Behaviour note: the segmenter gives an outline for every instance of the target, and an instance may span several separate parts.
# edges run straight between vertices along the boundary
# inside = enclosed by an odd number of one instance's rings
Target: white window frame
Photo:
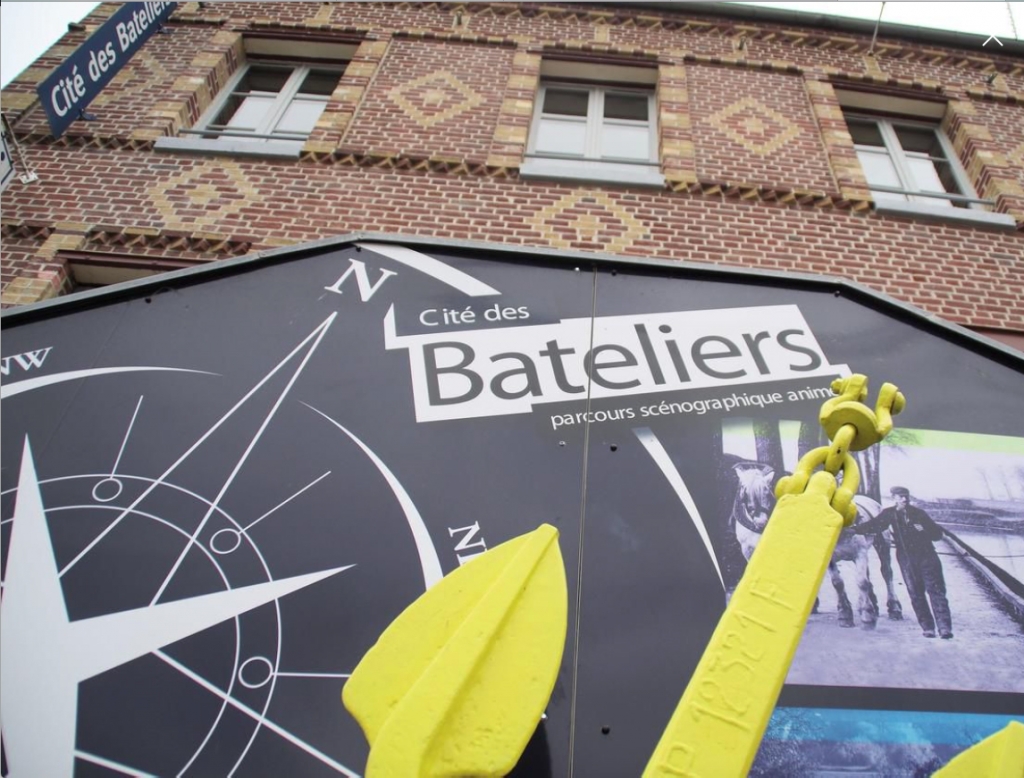
[[[178,132],[181,137],[163,137],[156,140],[155,149],[165,151],[182,151],[215,154],[297,158],[310,133],[279,133],[273,131],[299,93],[299,89],[311,71],[336,71],[342,77],[349,62],[322,62],[311,60],[266,59],[252,58],[238,69],[219,92],[192,128],[181,128]],[[265,67],[291,69],[291,73],[279,92],[266,94],[275,98],[275,105],[253,131],[226,129],[210,129],[210,124],[216,119],[252,67]],[[303,102],[322,102],[326,106],[330,99],[329,95],[303,95]]]
[[[251,140],[281,140],[304,141],[310,133],[296,133],[276,132],[275,129],[288,109],[296,100],[301,86],[308,75],[314,70],[338,72],[340,79],[345,67],[294,62],[251,60],[236,73],[196,124],[193,132],[202,133],[202,137],[237,138]],[[245,94],[264,94],[273,99],[274,105],[254,130],[210,129],[211,125],[232,97],[240,94],[237,89],[252,68],[291,69],[291,74],[278,93],[261,93],[257,91]],[[321,102],[326,106],[330,95],[303,95],[302,102]]]
[[[551,80],[543,80],[538,90],[525,158],[520,173],[525,178],[560,178],[599,183],[622,183],[661,187],[665,184],[658,160],[658,129],[656,96],[653,88],[613,84],[592,84]],[[602,157],[600,151],[602,126],[646,126],[648,133],[648,156],[646,160],[616,157]],[[579,154],[541,152],[536,149],[541,123],[547,119],[585,124],[584,144]],[[607,94],[644,95],[647,99],[648,117],[647,121],[604,118],[604,101]],[[585,117],[568,117],[562,114],[545,114],[543,108],[549,88],[587,93],[587,112]]]
[[[954,149],[937,123],[890,118],[846,111],[843,116],[848,122],[871,123],[877,127],[882,139],[884,151],[880,147],[854,143],[856,152],[886,156],[892,163],[901,186],[895,187],[873,184],[868,179],[868,188],[874,193],[889,195],[902,195],[904,201],[948,210],[946,204],[984,211],[991,202],[979,198],[961,166]],[[907,159],[938,159],[923,152],[906,151],[900,142],[895,127],[902,127],[930,131],[937,140],[944,156],[941,161],[948,164],[959,193],[936,193],[923,191],[916,183],[912,171],[907,163]],[[891,201],[899,198],[889,197],[876,199]]]

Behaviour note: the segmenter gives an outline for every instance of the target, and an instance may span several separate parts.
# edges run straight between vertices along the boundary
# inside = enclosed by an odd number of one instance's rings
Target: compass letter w
[[[354,259],[350,259],[350,266],[334,285],[325,287],[325,289],[338,294],[342,294],[341,285],[354,273],[362,302],[368,301],[390,276],[398,275],[392,270],[382,269],[381,274],[376,283],[371,284],[366,268],[365,263]]]
[[[10,375],[11,369],[14,364],[18,365],[22,371],[28,371],[34,368],[41,368],[48,354],[52,350],[52,346],[47,348],[18,354],[9,357],[5,357],[0,360],[0,375],[6,376]]]

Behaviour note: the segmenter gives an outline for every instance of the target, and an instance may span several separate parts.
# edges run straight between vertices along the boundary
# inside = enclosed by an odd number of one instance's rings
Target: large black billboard
[[[514,775],[630,776],[642,772],[771,513],[773,484],[821,439],[817,416],[833,378],[857,372],[897,384],[909,400],[892,436],[861,460],[860,522],[875,521],[873,534],[844,533],[752,771],[753,775],[926,775],[1024,710],[1024,359],[844,282],[691,266],[370,236],[269,254],[3,315],[2,595],[0,663],[4,775],[358,775],[367,761],[366,739],[339,699],[345,679],[387,625],[428,586],[484,550],[548,522],[559,529],[569,588],[569,630],[560,676],[544,718]],[[893,511],[904,497],[935,526],[934,537],[908,539]]]

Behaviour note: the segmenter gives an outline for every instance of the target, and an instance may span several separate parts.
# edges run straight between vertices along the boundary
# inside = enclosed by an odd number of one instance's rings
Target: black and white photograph
[[[1024,644],[1024,438],[897,428],[880,446],[857,454],[862,483],[854,499],[857,509],[856,524],[842,532],[788,678],[794,684],[972,691],[1024,691],[1020,663]],[[727,572],[735,578],[752,554],[775,503],[774,488],[779,478],[792,471],[798,458],[819,444],[817,423],[731,417],[722,424],[722,467],[734,473],[735,493],[722,498],[730,504],[725,538],[736,538],[728,558]]]

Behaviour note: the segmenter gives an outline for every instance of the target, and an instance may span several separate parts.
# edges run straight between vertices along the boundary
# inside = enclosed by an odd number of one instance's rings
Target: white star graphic
[[[78,685],[82,681],[341,572],[349,566],[71,622],[67,613],[29,441],[25,439],[0,612],[3,625],[0,635],[0,718],[11,777],[46,776],[53,778],[72,776],[74,769]]]

